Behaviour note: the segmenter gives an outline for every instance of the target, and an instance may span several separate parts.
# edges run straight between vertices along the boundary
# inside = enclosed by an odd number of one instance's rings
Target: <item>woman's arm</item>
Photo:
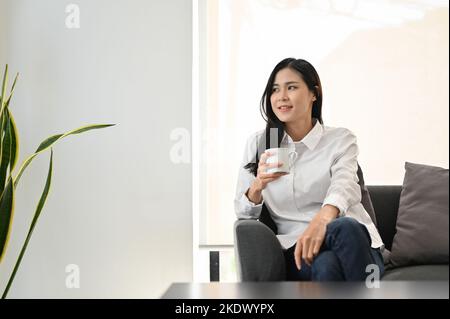
[[[266,160],[270,153],[266,152],[262,154],[260,158],[256,177],[244,167],[252,160],[254,160],[254,156],[252,152],[256,152],[256,137],[254,140],[250,139],[247,143],[246,149],[244,153],[244,159],[241,165],[238,180],[238,184],[235,201],[235,209],[238,218],[258,218],[261,212],[263,200],[262,192],[267,185],[269,183],[288,173],[266,173],[267,168],[280,167],[282,163],[266,163]]]
[[[359,153],[356,136],[346,129],[346,134],[340,138],[338,147],[339,152],[330,169],[331,179],[331,183],[322,206],[329,205],[336,206],[339,210],[339,215],[342,216],[347,212],[348,208],[360,202],[361,202],[361,189],[358,183],[357,170],[358,168],[357,157]]]
[[[256,180],[255,180],[247,191],[246,194],[247,197],[252,203],[257,204],[261,204],[263,199],[262,196],[262,189],[257,185]]]
[[[299,270],[301,269],[301,259],[303,258],[308,265],[311,265],[313,260],[319,252],[325,238],[327,225],[337,217],[339,213],[339,209],[337,207],[330,205],[324,205],[321,209],[315,216],[309,224],[307,228],[299,238],[298,237],[294,254],[296,265]]]
[[[252,194],[249,194],[250,190],[256,179],[257,178],[244,167],[250,162],[255,160],[254,157],[256,153],[257,143],[257,134],[254,134],[247,140],[242,161],[239,170],[235,199],[234,200],[235,212],[238,219],[258,219],[261,212],[263,202],[261,197],[260,202],[257,197],[258,193],[254,186],[252,190]]]
[[[296,248],[294,253],[297,269],[301,269],[301,258],[310,266],[314,258],[318,253],[325,237],[327,224],[337,217],[345,214],[349,207],[361,201],[361,193],[357,175],[357,163],[358,147],[356,141],[356,136],[347,130],[344,135],[339,139],[338,152],[337,156],[330,169],[331,177],[331,183],[321,209],[312,220],[304,232],[297,241]]]

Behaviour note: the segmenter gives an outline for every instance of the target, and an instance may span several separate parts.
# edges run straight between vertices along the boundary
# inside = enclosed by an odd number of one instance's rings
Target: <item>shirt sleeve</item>
[[[331,167],[331,183],[324,201],[322,207],[328,204],[337,207],[340,211],[339,216],[344,216],[349,207],[361,202],[361,190],[358,183],[357,170],[357,157],[359,153],[356,136],[347,130],[343,137],[339,138],[337,151],[337,155]]]
[[[241,165],[240,164],[236,190],[235,201],[234,199],[235,212],[238,219],[255,219],[259,218],[262,208],[263,202],[259,204],[254,204],[247,198],[246,193],[249,188],[252,184],[256,177],[244,167],[244,166],[253,161],[254,163],[256,154],[257,144],[257,135],[255,134],[248,139],[246,145],[244,152],[244,156]]]

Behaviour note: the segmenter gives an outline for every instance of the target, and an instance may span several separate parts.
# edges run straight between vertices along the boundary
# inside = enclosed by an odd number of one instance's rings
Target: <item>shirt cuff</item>
[[[326,197],[322,205],[323,208],[326,205],[331,205],[337,207],[339,210],[339,217],[345,216],[345,214],[348,209],[348,205],[346,200],[341,196],[334,194],[330,194],[330,195]]]
[[[260,204],[256,204],[250,201],[245,192],[243,195],[243,199],[246,205],[248,205],[252,207],[253,208],[262,208],[262,205],[264,204],[264,200],[263,198]]]
[[[263,203],[264,205],[264,200],[259,204],[254,203],[249,200],[245,193],[241,197],[240,201],[240,205],[241,209],[239,211],[242,213],[238,214],[238,218],[248,219],[249,218],[259,218],[262,208]]]

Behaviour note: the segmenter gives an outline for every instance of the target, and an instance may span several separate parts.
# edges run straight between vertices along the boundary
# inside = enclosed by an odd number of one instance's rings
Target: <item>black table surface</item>
[[[250,282],[228,283],[210,282],[212,283],[173,283],[161,297],[163,299],[449,299],[449,281],[380,281],[378,287],[368,288],[365,282]]]

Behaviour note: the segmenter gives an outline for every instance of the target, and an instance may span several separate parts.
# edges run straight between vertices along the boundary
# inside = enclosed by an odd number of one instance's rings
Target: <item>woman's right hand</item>
[[[271,173],[266,173],[267,169],[276,167],[280,167],[284,164],[279,162],[277,163],[266,163],[267,158],[273,154],[267,151],[261,155],[260,160],[258,166],[257,174],[256,178],[253,183],[250,187],[247,193],[247,196],[249,200],[256,204],[260,204],[262,201],[262,191],[267,185],[269,183],[283,176],[289,174],[285,172]]]

